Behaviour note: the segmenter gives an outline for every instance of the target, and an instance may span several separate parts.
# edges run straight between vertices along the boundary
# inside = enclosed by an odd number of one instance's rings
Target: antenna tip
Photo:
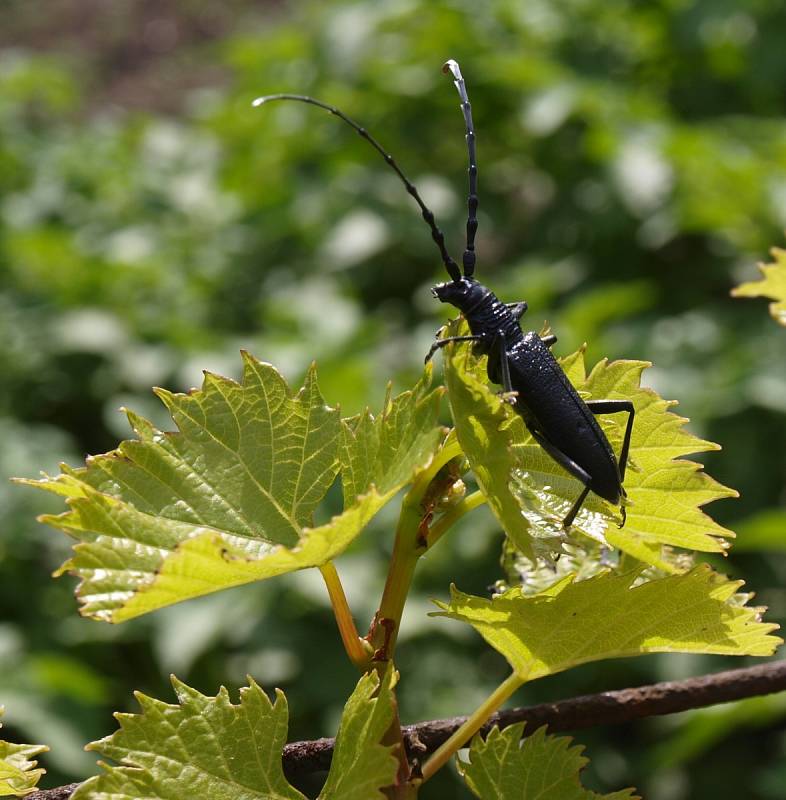
[[[259,97],[258,97],[252,101],[252,106],[254,107],[258,107],[262,105],[269,99],[268,96],[261,96]]]
[[[461,74],[458,62],[452,59],[449,59],[443,64],[442,71],[445,74],[451,73],[456,80],[461,80]]]

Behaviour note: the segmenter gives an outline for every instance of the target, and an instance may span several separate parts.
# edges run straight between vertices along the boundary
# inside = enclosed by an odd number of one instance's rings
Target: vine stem
[[[417,476],[403,501],[395,535],[393,550],[384,589],[378,610],[369,630],[366,640],[373,652],[372,659],[380,676],[387,663],[392,660],[404,607],[411,585],[417,561],[427,548],[427,542],[421,527],[430,517],[428,498],[431,485],[440,471],[450,460],[461,455],[461,450],[455,437],[449,436],[432,460],[431,464]],[[410,767],[404,742],[397,704],[394,700],[394,718],[383,738],[383,744],[395,744],[399,765],[395,785],[386,788],[385,793],[390,800],[408,800],[417,796],[417,786],[411,780]]]
[[[424,503],[429,487],[441,469],[451,460],[463,454],[455,438],[450,437],[435,455],[430,465],[418,475],[403,501],[395,536],[392,556],[379,608],[367,638],[376,651],[375,657],[384,661],[392,659],[405,602],[409,592],[417,561],[426,550],[427,542],[420,537],[421,525],[427,512]]]
[[[359,636],[339,575],[333,562],[330,561],[319,567],[327,589],[343,645],[350,660],[361,672],[367,671],[370,667],[372,651],[367,642]]]
[[[466,720],[433,754],[425,763],[422,770],[422,778],[424,782],[434,775],[440,768],[480,730],[490,717],[524,682],[516,673],[512,673]]]
[[[430,529],[428,536],[428,548],[430,549],[459,519],[470,511],[486,502],[486,497],[479,489],[452,507],[444,514],[439,519]]]

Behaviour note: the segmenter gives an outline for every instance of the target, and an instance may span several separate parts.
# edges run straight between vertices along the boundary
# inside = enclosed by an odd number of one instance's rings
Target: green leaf
[[[281,759],[288,728],[288,710],[285,695],[277,689],[275,703],[271,703],[264,691],[254,682],[240,690],[240,703],[234,706],[223,686],[216,697],[205,696],[174,678],[172,682],[179,702],[176,706],[136,693],[143,714],[116,713],[120,729],[110,736],[87,746],[118,762],[120,766],[103,765],[105,772],[88,780],[77,789],[71,800],[183,800],[305,800],[304,796],[290,785],[284,776]]]
[[[530,681],[591,661],[656,652],[679,652],[766,656],[772,654],[782,640],[769,634],[779,626],[760,621],[761,608],[748,608],[734,597],[742,583],[729,581],[702,564],[690,572],[639,583],[640,572],[617,575],[606,573],[577,583],[569,575],[537,595],[525,596],[519,587],[491,599],[467,595],[452,587],[450,604],[436,603],[443,611],[434,613],[469,623],[506,658],[522,681]]]
[[[719,483],[705,473],[700,464],[684,459],[686,455],[720,449],[719,445],[696,437],[685,430],[687,419],[669,411],[677,402],[664,400],[651,389],[641,388],[641,376],[648,363],[637,361],[600,361],[585,378],[583,356],[576,360],[571,379],[592,398],[631,399],[636,410],[631,442],[631,461],[624,482],[629,501],[626,525],[621,529],[613,524],[606,527],[605,536],[607,543],[641,560],[670,572],[676,572],[674,564],[663,557],[663,546],[708,552],[724,552],[729,544],[724,540],[735,535],[719,525],[702,511],[702,506],[717,499],[737,496],[737,492]],[[606,430],[615,452],[619,453],[624,426],[607,417],[610,423]]]
[[[493,392],[489,385],[485,370],[486,358],[476,358],[472,347],[463,345],[449,345],[442,349],[445,366],[445,379],[456,435],[489,506],[506,533],[520,550],[529,556],[534,555],[530,527],[522,514],[522,505],[510,487],[511,476],[522,467],[519,457],[512,450],[513,444],[529,435],[517,414]],[[469,332],[464,321],[451,323],[440,335],[452,336],[465,335]],[[552,548],[556,548],[556,537],[552,535],[546,538]]]
[[[769,306],[770,315],[782,326],[786,326],[786,250],[774,247],[770,251],[775,263],[758,265],[763,277],[759,280],[744,283],[732,289],[731,294],[736,297],[766,297],[775,300]]]
[[[342,420],[342,434],[340,456],[345,505],[349,505],[372,486],[386,501],[412,480],[417,471],[427,466],[446,431],[438,425],[439,408],[444,388],[428,391],[431,381],[432,365],[428,364],[422,379],[411,389],[391,400],[389,387],[381,413],[375,417],[368,409],[360,415]]]
[[[579,774],[590,761],[582,755],[583,747],[571,746],[572,738],[547,735],[545,725],[522,741],[524,723],[518,723],[501,731],[495,726],[489,733],[485,740],[479,736],[474,737],[469,752],[469,762],[459,762],[459,767],[468,786],[480,800],[640,800],[631,789],[600,795],[582,787]]]
[[[63,468],[60,477],[24,482],[65,496],[70,508],[65,514],[40,518],[77,538],[74,555],[59,571],[73,570],[82,580],[77,592],[83,614],[116,623],[182,600],[298,569],[324,564],[342,552],[397,490],[430,460],[443,434],[436,422],[440,392],[426,393],[428,376],[412,391],[390,400],[378,421],[366,414],[367,425],[380,441],[375,451],[360,435],[352,442],[336,411],[326,407],[318,389],[314,369],[309,370],[304,387],[295,395],[274,368],[245,354],[242,384],[208,373],[202,389],[186,395],[158,391],[179,429],[174,433],[163,433],[135,414],[127,415],[139,439],[122,443],[116,451],[88,459],[84,469]],[[317,528],[307,528],[314,510],[333,481],[339,467],[339,450],[352,465],[351,494],[345,512]],[[381,430],[388,421],[407,449],[395,467],[390,436]],[[374,455],[365,471],[358,466],[359,453],[365,448]]]
[[[396,679],[396,672],[389,666],[386,674],[381,680],[375,672],[368,673],[361,678],[345,706],[327,779],[318,800],[384,800],[383,788],[394,783],[399,763],[394,755],[395,745],[387,746],[380,743],[393,720],[394,714],[394,698],[392,690]]]
[[[240,690],[240,704],[234,705],[223,686],[216,697],[206,696],[172,678],[179,704],[168,704],[137,692],[142,714],[116,713],[120,728],[113,734],[87,747],[117,762],[120,766],[104,766],[104,773],[85,782],[73,796],[73,800],[178,800],[304,800],[304,796],[287,782],[282,768],[282,755],[288,729],[288,709],[285,695],[277,689],[274,704],[254,681]],[[397,767],[392,747],[379,744],[393,719],[395,673],[390,667],[381,682],[375,672],[362,676],[345,707],[327,780],[319,800],[385,800],[380,789],[394,783]]]
[[[46,770],[37,767],[37,761],[33,760],[36,755],[48,751],[48,747],[40,745],[13,744],[0,739],[0,796],[22,796],[27,795],[35,791],[35,787]],[[0,705],[0,718],[5,710]]]
[[[669,412],[674,403],[662,400],[654,391],[639,386],[647,361],[600,361],[587,376],[581,350],[559,361],[567,376],[582,396],[588,399],[631,399],[636,411],[631,440],[630,460],[624,482],[628,497],[626,525],[621,530],[616,526],[617,511],[591,492],[569,535],[586,537],[620,549],[642,561],[673,573],[678,569],[663,555],[664,546],[720,553],[727,547],[724,537],[734,536],[702,512],[701,507],[715,499],[737,495],[705,474],[699,464],[683,459],[686,454],[719,449],[716,445],[684,431],[686,419]],[[446,380],[457,436],[492,510],[515,545],[529,557],[534,545],[556,543],[562,534],[561,521],[582,489],[581,484],[564,470],[532,439],[521,417],[490,388],[485,370],[486,358],[475,358],[469,345],[445,347]],[[626,414],[598,416],[615,453],[620,453]],[[463,333],[463,327],[449,330],[450,335]]]

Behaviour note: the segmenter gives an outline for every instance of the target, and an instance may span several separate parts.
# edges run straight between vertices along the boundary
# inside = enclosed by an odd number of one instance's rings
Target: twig
[[[577,697],[558,702],[502,711],[495,714],[481,732],[485,733],[493,724],[502,728],[525,720],[530,732],[547,723],[551,732],[576,730],[608,724],[620,723],[646,717],[669,714],[786,690],[786,660],[677,681],[663,682],[646,686]],[[329,769],[335,740],[331,737],[316,740],[291,743],[284,747],[283,763],[286,776],[293,781],[305,775]],[[403,734],[410,755],[419,759],[434,751],[465,721],[466,716],[430,721],[403,727]],[[25,800],[67,800],[78,784],[37,792],[27,796]]]

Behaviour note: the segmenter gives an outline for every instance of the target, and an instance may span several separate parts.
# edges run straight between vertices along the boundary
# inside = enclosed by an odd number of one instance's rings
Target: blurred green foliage
[[[277,91],[308,93],[338,105],[376,134],[418,186],[459,253],[464,222],[466,153],[455,92],[438,68],[448,56],[461,62],[473,103],[480,167],[479,277],[507,300],[527,299],[531,309],[524,322],[537,330],[546,316],[558,333],[560,354],[588,340],[590,363],[604,356],[650,358],[649,380],[663,396],[679,399],[693,431],[725,447],[705,459],[711,474],[743,495],[710,509],[725,525],[742,530],[740,554],[718,565],[754,589],[774,620],[786,619],[783,507],[786,482],[786,365],[783,332],[768,318],[764,301],[732,301],[727,294],[784,235],[786,200],[786,8],[775,0],[661,0],[645,2],[398,0],[384,4],[307,2],[268,10],[198,53],[229,80],[184,94],[179,115],[128,112],[105,96],[98,104],[84,88],[101,80],[77,60],[17,47],[0,50],[0,549],[0,694],[9,733],[52,745],[45,786],[84,776],[93,768],[81,745],[115,729],[109,712],[133,707],[132,688],[169,700],[168,671],[210,695],[219,684],[240,685],[249,671],[264,686],[286,689],[296,739],[331,734],[356,677],[341,651],[319,574],[305,573],[195,601],[116,628],[77,618],[71,579],[49,580],[68,543],[36,525],[34,515],[55,508],[4,480],[112,448],[128,432],[119,405],[164,422],[151,385],[180,391],[199,384],[203,368],[238,377],[241,346],[276,365],[295,382],[317,358],[324,395],[348,414],[382,399],[386,382],[412,383],[434,331],[447,314],[427,292],[442,277],[436,252],[411,200],[378,157],[347,128],[313,108],[282,105],[251,109],[254,96]],[[762,699],[762,711],[691,715],[584,733],[595,788],[635,784],[649,800],[735,796],[769,800],[786,795],[782,701]],[[505,666],[470,633],[425,619],[428,596],[445,597],[448,581],[479,594],[499,576],[500,537],[488,513],[481,510],[422,564],[400,642],[402,718],[408,721],[465,713],[505,675]],[[702,672],[739,664],[716,658],[654,657],[581,668],[528,690],[521,703]],[[385,516],[338,565],[360,626],[367,624],[380,593],[392,518]],[[464,796],[447,775],[434,782],[433,797]]]

